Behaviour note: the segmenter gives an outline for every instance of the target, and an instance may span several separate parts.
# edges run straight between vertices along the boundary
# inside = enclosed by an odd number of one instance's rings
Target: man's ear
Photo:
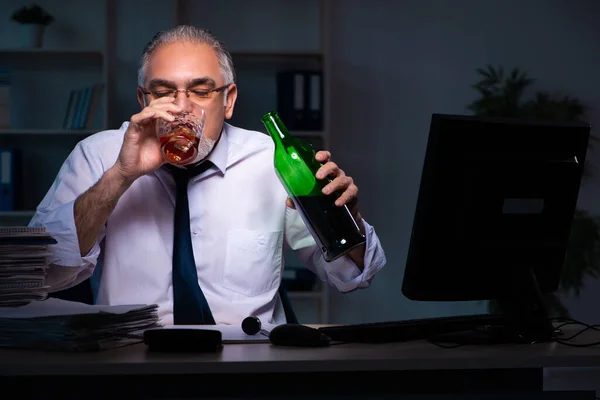
[[[225,100],[225,117],[226,119],[230,119],[232,117],[236,100],[237,98],[237,87],[235,84],[231,84],[227,90]]]
[[[142,109],[146,107],[146,97],[141,88],[139,86],[137,89],[137,98],[140,105]]]

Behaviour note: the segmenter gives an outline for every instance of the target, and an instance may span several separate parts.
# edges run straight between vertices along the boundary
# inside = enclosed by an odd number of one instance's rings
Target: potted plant
[[[589,108],[581,100],[564,94],[537,90],[529,100],[524,99],[527,89],[535,82],[525,72],[515,69],[506,74],[502,67],[496,68],[488,65],[487,69],[476,69],[483,78],[472,86],[481,96],[466,107],[477,116],[501,117],[534,120],[549,120],[559,122],[584,121]],[[586,278],[597,278],[600,274],[600,228],[596,217],[583,210],[577,209],[572,224],[570,238],[558,293],[553,293],[545,295],[545,303],[552,317],[569,317],[569,313],[560,300],[560,295],[574,294],[578,296]],[[592,166],[586,158],[582,185],[592,174]],[[498,311],[496,302],[489,302],[490,311]],[[591,135],[589,147],[593,147],[597,139]]]
[[[54,17],[36,3],[30,6],[24,6],[14,12],[11,17],[12,20],[20,24],[22,28],[22,43],[24,47],[33,47],[38,48],[42,47],[45,27],[49,25],[54,21]]]

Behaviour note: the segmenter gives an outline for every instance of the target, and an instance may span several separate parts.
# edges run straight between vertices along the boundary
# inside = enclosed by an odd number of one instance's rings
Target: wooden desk
[[[148,353],[142,344],[103,352],[71,354],[18,350],[0,350],[0,384],[3,390],[14,385],[22,385],[35,395],[50,390],[64,398],[68,393],[80,398],[92,391],[94,395],[127,396],[131,398],[176,397],[180,394],[204,395],[216,398],[224,393],[230,398],[271,398],[282,398],[284,393],[305,396],[320,394],[324,399],[335,394],[371,398],[397,393],[424,392],[522,391],[533,392],[542,390],[542,373],[544,367],[573,367],[600,366],[600,347],[576,348],[554,343],[527,345],[467,346],[450,349],[445,349],[423,341],[383,344],[350,344],[336,345],[326,348],[293,348],[279,347],[268,344],[227,344],[219,353],[197,354],[174,354]],[[599,333],[580,335],[579,342],[598,341]],[[115,389],[117,384],[128,389]]]

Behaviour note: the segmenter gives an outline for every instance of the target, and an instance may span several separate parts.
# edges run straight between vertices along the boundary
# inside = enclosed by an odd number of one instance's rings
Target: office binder
[[[283,71],[278,73],[276,78],[277,86],[277,110],[281,118],[285,123],[287,128],[291,130],[297,130],[302,129],[306,119],[305,102],[305,77],[303,72],[299,71]]]
[[[322,130],[322,105],[323,101],[322,84],[322,75],[321,71],[306,70],[289,70],[279,72],[276,79],[277,85],[277,111],[289,130]]]
[[[0,69],[0,129],[10,129],[10,70],[6,69]]]
[[[13,183],[13,157],[11,149],[2,149],[0,152],[0,211],[12,211],[14,206],[14,199],[12,183]]]
[[[308,87],[308,108],[306,126],[306,130],[323,130],[323,97],[322,74],[320,71],[307,73],[309,82]]]
[[[19,150],[14,148],[0,148],[0,211],[13,211],[19,208],[21,201],[21,196],[20,189],[21,185],[20,178],[20,159],[21,159]]]

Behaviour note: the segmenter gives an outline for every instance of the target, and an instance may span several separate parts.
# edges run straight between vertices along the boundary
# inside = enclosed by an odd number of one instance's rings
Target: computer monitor
[[[402,287],[403,294],[413,301],[454,301],[497,300],[513,334],[531,341],[551,340],[553,331],[542,297],[543,293],[556,291],[559,285],[582,177],[591,125],[584,123],[529,122],[469,116],[433,114],[425,155]]]

